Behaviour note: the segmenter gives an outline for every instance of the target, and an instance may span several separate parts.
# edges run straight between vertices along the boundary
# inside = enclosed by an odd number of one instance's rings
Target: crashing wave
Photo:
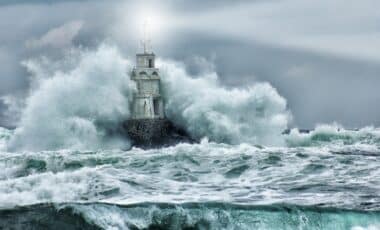
[[[213,141],[232,144],[246,143],[268,145],[281,145],[283,139],[280,134],[286,129],[291,116],[286,107],[286,100],[278,94],[276,90],[270,84],[266,83],[254,84],[247,88],[243,89],[234,88],[232,89],[226,89],[219,84],[216,73],[205,74],[197,77],[189,77],[183,68],[178,63],[161,61],[163,87],[164,96],[166,103],[166,113],[169,119],[192,135],[192,137],[198,139],[206,137]]]
[[[129,118],[130,114],[129,106],[136,86],[128,75],[132,67],[129,61],[123,58],[117,48],[109,45],[101,45],[96,51],[85,51],[81,50],[73,52],[66,59],[55,62],[45,58],[27,61],[24,64],[35,80],[32,92],[26,103],[19,126],[10,137],[9,141],[1,138],[0,147],[6,142],[9,151],[25,150],[90,149],[129,148],[129,140],[123,135],[117,135],[117,131],[123,121]],[[253,84],[245,88],[226,88],[221,85],[215,72],[200,73],[197,77],[189,75],[180,63],[170,61],[160,60],[158,64],[162,73],[162,86],[163,96],[166,102],[165,111],[168,118],[177,126],[183,129],[195,139],[207,138],[214,142],[232,144],[248,143],[269,146],[318,146],[326,143],[342,145],[350,145],[359,143],[368,144],[380,143],[380,130],[370,127],[357,130],[347,130],[337,125],[322,125],[306,134],[294,129],[287,135],[282,135],[292,117],[285,101],[269,83]]]
[[[129,106],[135,86],[127,74],[131,69],[130,62],[122,58],[121,54],[114,46],[103,45],[94,51],[80,51],[72,52],[68,58],[55,62],[45,58],[23,62],[34,80],[34,86],[30,96],[27,100],[20,124],[11,139],[8,146],[9,150],[41,150],[74,149],[123,148],[128,147],[128,141],[119,136],[109,136],[109,130],[116,130],[122,121],[128,119],[130,115]],[[192,135],[193,138],[199,139],[206,137],[212,141],[236,144],[244,142],[253,144],[278,145],[282,143],[281,132],[286,129],[291,114],[286,109],[286,100],[280,96],[274,88],[267,83],[254,84],[244,89],[228,89],[220,86],[216,73],[206,74],[194,77],[187,74],[185,68],[176,63],[168,61],[161,61],[159,65],[163,73],[162,80],[163,93],[166,101],[166,113],[169,119]]]
[[[36,87],[27,100],[20,124],[11,139],[8,146],[10,150],[50,150],[67,148],[80,149],[92,149],[112,147],[122,148],[129,144],[117,137],[109,138],[107,130],[115,129],[123,119],[128,118],[130,112],[128,104],[134,87],[132,83],[126,75],[126,70],[131,67],[128,62],[123,59],[116,48],[104,45],[93,51],[86,51],[80,52],[73,58],[78,61],[71,66],[66,64],[65,60],[57,63],[43,59],[45,61],[37,60],[31,60],[25,63],[26,68],[37,80]]]
[[[368,127],[362,128],[358,130],[348,130],[341,126],[337,124],[329,125],[325,124],[323,125],[319,125],[313,130],[306,133],[302,133],[297,129],[292,129],[288,135],[284,136],[286,140],[287,145],[291,147],[304,146],[304,147],[311,146],[322,146],[327,144],[332,145],[351,145],[360,144],[373,145],[375,146],[380,144],[380,129],[372,127]]]

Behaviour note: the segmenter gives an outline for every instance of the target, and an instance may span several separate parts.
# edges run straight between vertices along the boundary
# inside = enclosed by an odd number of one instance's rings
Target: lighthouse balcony
[[[131,78],[133,80],[160,80],[159,73],[158,69],[146,68],[137,68],[139,69],[134,69],[132,73]]]
[[[140,67],[139,67],[134,67],[132,71],[137,75],[138,74],[140,74],[144,72],[147,74],[153,74],[158,75],[159,71],[159,69],[157,68]]]

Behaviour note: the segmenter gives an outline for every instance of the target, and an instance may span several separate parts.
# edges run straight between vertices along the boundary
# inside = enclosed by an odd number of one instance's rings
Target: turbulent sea
[[[288,134],[283,134],[292,118],[285,99],[281,97],[273,87],[266,83],[256,84],[243,89],[228,89],[219,85],[216,73],[206,73],[201,76],[188,76],[181,64],[160,60],[163,94],[166,104],[165,111],[168,118],[178,126],[184,129],[195,139],[200,139],[199,143],[181,143],[169,147],[145,149],[133,147],[127,137],[112,135],[106,130],[113,130],[130,115],[128,107],[134,87],[125,73],[131,66],[114,47],[103,46],[94,51],[79,51],[65,61],[53,63],[47,60],[28,60],[24,64],[34,80],[34,87],[23,108],[18,126],[15,130],[0,128],[0,229],[332,229],[371,230],[380,228],[380,129],[369,127],[356,130],[347,130],[338,125],[320,125],[308,133],[301,133],[295,128]]]
[[[211,143],[205,140],[198,144],[180,144],[166,148],[146,150],[135,148],[128,151],[115,150],[75,151],[70,150],[10,153],[0,153],[0,229],[48,229],[52,228],[65,229],[376,229],[380,228],[380,153],[379,149],[380,137],[375,133],[360,131],[346,131],[342,134],[316,131],[305,136],[302,143],[308,142],[308,146],[286,147],[265,147],[246,144],[235,145]]]

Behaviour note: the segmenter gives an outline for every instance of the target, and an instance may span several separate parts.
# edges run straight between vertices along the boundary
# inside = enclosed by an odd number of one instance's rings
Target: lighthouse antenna
[[[148,20],[145,20],[143,24],[143,40],[141,40],[141,41],[143,48],[144,53],[148,53],[151,45],[150,43],[152,41],[150,40],[148,30],[149,24]]]

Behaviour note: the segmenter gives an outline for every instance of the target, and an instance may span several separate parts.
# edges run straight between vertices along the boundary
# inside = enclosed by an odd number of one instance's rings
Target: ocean
[[[95,51],[74,51],[66,61],[30,60],[24,63],[35,82],[33,89],[24,104],[17,127],[14,131],[0,127],[0,229],[308,229],[348,229],[353,230],[380,229],[380,129],[373,127],[350,130],[336,124],[317,125],[311,132],[304,133],[295,128],[284,134],[294,119],[285,99],[269,83],[258,83],[242,88],[226,88],[219,83],[216,73],[205,73],[201,76],[189,76],[181,63],[164,60],[159,60],[166,116],[176,125],[186,130],[192,138],[201,140],[195,143],[181,143],[166,147],[147,149],[133,147],[127,137],[109,133],[131,114],[128,108],[134,88],[126,74],[132,65],[114,47],[104,44]]]
[[[0,154],[0,229],[220,229],[380,229],[380,162],[379,158],[380,130],[340,131],[328,133],[321,130],[302,135],[302,143],[297,139],[299,146],[285,147],[268,147],[245,144],[234,145],[215,143],[205,140],[196,144],[188,144],[184,143],[164,148],[146,150],[135,148],[126,151],[116,150],[78,151],[71,150],[10,153],[4,152]],[[2,130],[4,140],[11,133],[6,130]]]

